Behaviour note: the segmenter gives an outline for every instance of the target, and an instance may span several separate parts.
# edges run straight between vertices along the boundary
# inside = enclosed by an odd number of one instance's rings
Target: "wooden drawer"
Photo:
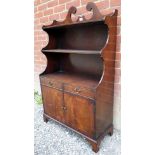
[[[41,84],[42,85],[43,85],[54,88],[61,90],[62,90],[62,83],[61,82],[57,82],[57,81],[46,78],[40,78]]]
[[[95,99],[95,90],[91,89],[84,88],[77,86],[66,84],[64,86],[64,91],[67,92],[68,92],[78,95],[89,98],[94,99]]]

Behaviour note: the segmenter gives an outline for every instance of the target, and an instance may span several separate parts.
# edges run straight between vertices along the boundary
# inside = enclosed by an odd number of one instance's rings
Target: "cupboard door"
[[[64,122],[64,114],[62,109],[63,105],[62,107],[63,103],[62,105],[63,99],[63,93],[60,91],[56,89],[45,86],[42,85],[42,93],[43,99],[44,109],[44,113],[51,117],[56,119],[62,122]]]
[[[77,96],[66,93],[64,93],[64,100],[66,109],[65,118],[66,123],[71,127],[77,130],[90,137],[93,137],[94,129],[94,105],[90,100]]]

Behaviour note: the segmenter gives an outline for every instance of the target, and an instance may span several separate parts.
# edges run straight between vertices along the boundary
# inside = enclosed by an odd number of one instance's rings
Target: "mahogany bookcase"
[[[83,16],[78,17],[77,21],[72,21],[71,15],[76,13],[76,8],[72,6],[69,10],[65,20],[61,22],[54,20],[52,24],[47,26],[43,26],[43,30],[49,35],[49,41],[46,47],[42,49],[42,53],[47,57],[47,65],[45,71],[40,74],[40,79],[44,111],[43,117],[45,122],[51,119],[65,126],[83,136],[89,141],[92,146],[93,151],[98,152],[101,139],[107,134],[113,135],[113,104],[114,88],[115,66],[116,36],[117,31],[116,27],[117,23],[117,9],[106,15],[102,15],[94,3],[89,2],[85,8],[89,11],[93,11],[92,17],[88,20]]]

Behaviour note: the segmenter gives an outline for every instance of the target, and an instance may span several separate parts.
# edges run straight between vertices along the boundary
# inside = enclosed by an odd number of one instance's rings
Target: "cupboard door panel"
[[[66,124],[70,126],[71,127],[75,128],[75,114],[74,111],[75,113],[75,108],[76,108],[73,102],[74,100],[75,102],[75,100],[74,96],[69,95],[65,93],[64,94],[64,103],[66,108],[65,115],[65,120]]]
[[[67,124],[72,127],[86,135],[90,137],[93,137],[94,129],[94,104],[92,104],[90,100],[82,98],[83,97],[74,96],[67,93],[64,93],[64,100],[66,108],[67,109],[65,115],[65,119]]]
[[[62,122],[64,122],[64,114],[62,109],[63,105],[63,93],[60,91],[56,89],[51,88],[46,86],[42,86],[42,94],[43,98],[44,110],[45,114],[49,115],[49,116],[54,118]]]

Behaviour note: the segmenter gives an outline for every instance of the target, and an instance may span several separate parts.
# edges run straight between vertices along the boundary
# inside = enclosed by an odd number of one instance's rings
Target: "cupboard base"
[[[45,122],[47,123],[49,120],[53,120],[58,123],[61,124],[61,125],[66,127],[79,134],[85,138],[90,144],[92,146],[92,150],[96,153],[99,151],[99,147],[102,140],[102,138],[103,140],[106,134],[107,136],[107,134],[111,136],[113,135],[113,126],[112,124],[108,127],[106,131],[101,134],[97,139],[93,139],[81,133],[76,130],[75,130],[72,128],[64,124],[53,118],[49,116],[44,113],[43,116],[44,123]]]

